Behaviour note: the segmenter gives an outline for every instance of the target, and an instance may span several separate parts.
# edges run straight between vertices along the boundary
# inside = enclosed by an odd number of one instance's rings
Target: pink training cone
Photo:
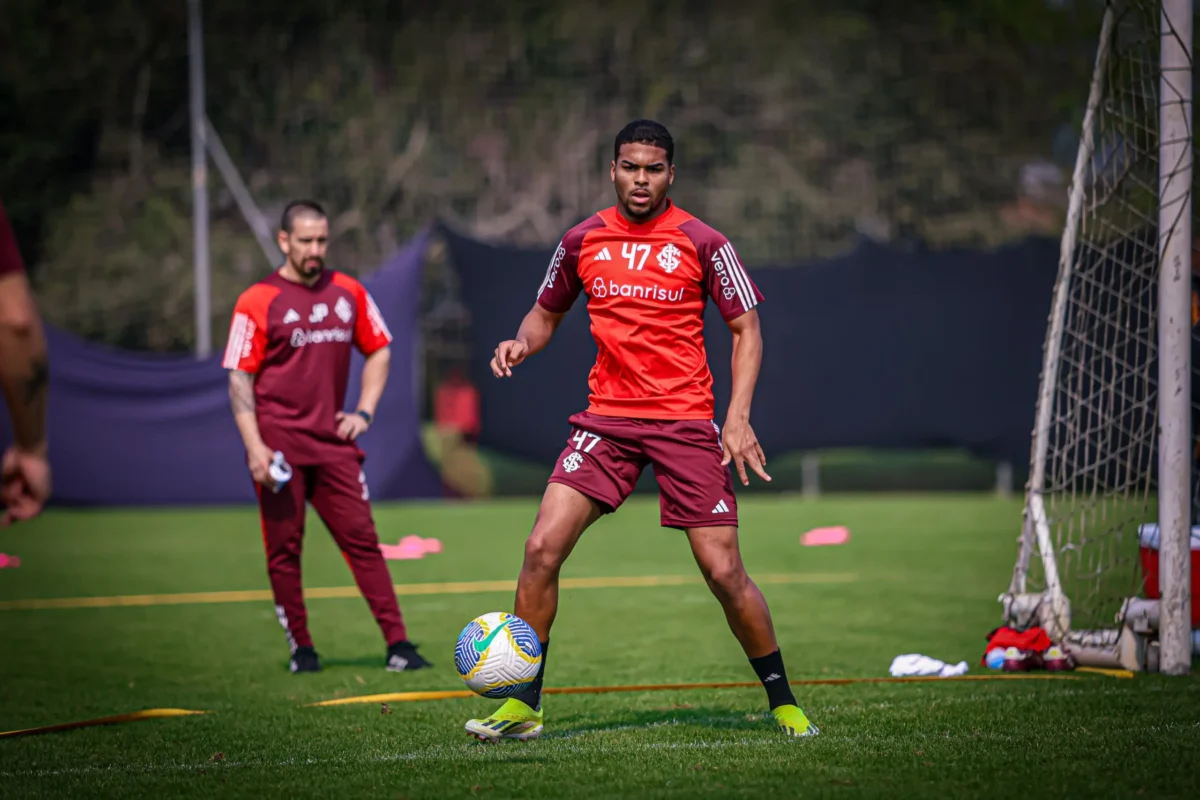
[[[401,539],[397,545],[380,544],[380,549],[384,558],[390,560],[414,560],[423,558],[427,554],[438,553],[442,552],[442,544],[438,538],[431,538],[425,539],[416,535],[409,535]]]
[[[849,541],[850,535],[848,528],[841,526],[832,526],[813,529],[801,535],[800,540],[801,545],[807,546],[840,545]]]
[[[21,562],[19,557],[2,553],[0,553],[0,569],[5,568],[15,568],[19,567]]]

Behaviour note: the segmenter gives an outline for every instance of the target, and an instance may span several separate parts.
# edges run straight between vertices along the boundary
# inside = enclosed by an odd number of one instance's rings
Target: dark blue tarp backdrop
[[[86,505],[215,504],[253,502],[254,493],[244,460],[244,450],[231,415],[225,371],[220,352],[207,360],[126,352],[88,343],[52,327],[48,329],[51,390],[48,421],[55,504]],[[373,295],[394,336],[390,377],[374,424],[361,443],[368,455],[365,467],[373,500],[443,496],[442,482],[430,466],[420,444],[418,410],[414,382],[414,351],[424,252],[430,231],[423,232],[363,282]],[[346,401],[351,409],[356,400],[363,360],[356,352]],[[2,437],[5,447],[12,438],[5,414]],[[224,330],[215,338],[223,344]]]
[[[1028,459],[1043,341],[1057,265],[1058,243],[1049,240],[1031,240],[994,251],[902,252],[866,242],[842,257],[798,265],[749,270],[767,299],[760,307],[765,353],[751,421],[768,454],[838,447],[919,448],[949,446],[966,448],[980,456],[1023,463]],[[588,327],[584,296],[566,317],[550,346],[514,371],[513,379],[497,381],[487,365],[497,343],[514,335],[524,314],[531,308],[552,251],[496,247],[443,230],[471,318],[472,378],[481,388],[483,446],[548,463],[562,450],[569,431],[566,418],[587,406],[587,376],[596,352]],[[705,333],[720,422],[729,396],[731,341],[728,330],[710,303]]]

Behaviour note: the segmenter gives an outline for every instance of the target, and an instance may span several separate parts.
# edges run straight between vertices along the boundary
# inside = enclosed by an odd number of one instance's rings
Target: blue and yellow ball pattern
[[[540,643],[536,634],[530,625],[520,618],[507,612],[492,612],[480,616],[469,622],[459,635],[455,649],[455,665],[464,683],[475,693],[488,698],[508,698],[528,688],[537,676],[543,657]]]

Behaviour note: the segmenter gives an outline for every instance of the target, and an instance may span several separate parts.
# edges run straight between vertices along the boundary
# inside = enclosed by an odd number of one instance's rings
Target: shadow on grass
[[[549,740],[574,738],[592,734],[665,728],[691,728],[727,731],[760,731],[773,732],[776,726],[767,712],[746,713],[689,706],[674,706],[665,708],[627,712],[603,721],[589,721],[589,715],[579,714],[556,718],[553,731],[545,733],[541,738]]]
[[[385,666],[385,656],[382,652],[377,656],[366,656],[346,658],[331,658],[319,657],[323,673],[332,669],[354,668],[368,670],[373,672],[377,670],[382,671]],[[283,671],[290,672],[290,659],[282,662],[281,667]],[[390,673],[394,675],[403,673]]]
[[[378,656],[365,656],[350,658],[321,658],[322,668],[333,668],[356,667],[383,670],[386,657],[382,651]]]

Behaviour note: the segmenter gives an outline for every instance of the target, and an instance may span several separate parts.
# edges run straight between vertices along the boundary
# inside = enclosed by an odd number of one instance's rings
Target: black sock
[[[540,642],[542,653],[542,660],[536,677],[532,685],[527,689],[516,695],[515,698],[528,705],[536,711],[540,708],[540,701],[543,685],[544,674],[548,655],[548,641]]]
[[[788,682],[786,672],[780,651],[778,649],[768,655],[754,659],[750,659],[750,663],[763,684],[768,696],[769,705],[771,709],[784,705],[796,705],[796,700]]]

